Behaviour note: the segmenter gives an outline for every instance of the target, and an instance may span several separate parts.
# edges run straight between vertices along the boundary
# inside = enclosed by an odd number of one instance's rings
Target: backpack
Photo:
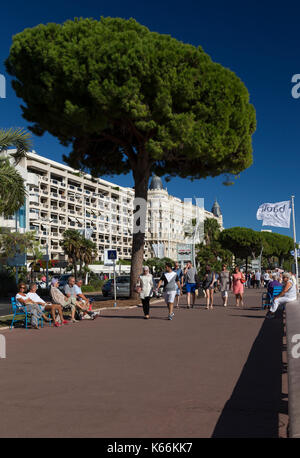
[[[75,319],[79,321],[82,320],[82,316],[80,311],[76,310],[75,313]]]

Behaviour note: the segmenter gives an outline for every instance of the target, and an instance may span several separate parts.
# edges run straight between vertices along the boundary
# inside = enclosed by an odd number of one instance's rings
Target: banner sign
[[[178,244],[177,247],[177,258],[178,262],[185,261],[191,261],[193,257],[193,245],[189,244]]]
[[[284,201],[276,203],[265,203],[260,206],[257,211],[256,218],[263,221],[262,226],[273,226],[286,228],[290,228],[290,215],[291,217],[290,201]]]
[[[165,247],[163,243],[158,243],[156,244],[152,244],[152,248],[154,252],[155,257],[161,259],[165,256]]]

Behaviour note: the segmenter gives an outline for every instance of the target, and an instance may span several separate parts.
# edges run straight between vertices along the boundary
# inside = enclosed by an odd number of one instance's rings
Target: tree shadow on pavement
[[[282,410],[286,411],[286,406],[282,399],[282,380],[283,364],[282,360],[283,340],[283,321],[281,316],[277,319],[265,320],[253,345],[238,381],[230,398],[226,403],[212,435],[213,438],[278,438],[279,414]]]
[[[137,316],[139,315],[133,315],[135,316],[129,315],[101,315],[101,319],[104,318],[123,319],[130,319],[141,320],[146,321],[143,315]],[[150,316],[150,320],[164,320],[168,319],[166,317],[162,317]]]

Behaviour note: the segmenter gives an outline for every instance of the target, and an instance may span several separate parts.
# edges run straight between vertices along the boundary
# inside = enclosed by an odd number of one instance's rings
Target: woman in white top
[[[275,317],[275,313],[279,306],[280,305],[285,305],[289,302],[295,301],[297,298],[297,294],[296,285],[292,282],[290,273],[285,272],[282,276],[283,278],[283,288],[280,294],[275,297],[273,304],[270,309],[270,310],[267,315],[267,318],[273,318]]]
[[[150,299],[153,295],[153,278],[149,271],[149,267],[145,266],[143,269],[143,273],[142,274],[139,278],[138,286],[141,288],[140,291],[140,297],[142,301],[144,316],[145,319],[149,319],[150,317],[149,313],[150,309]]]
[[[41,317],[46,321],[51,321],[46,316],[39,308],[39,306],[30,299],[26,293],[27,287],[25,283],[21,282],[18,286],[18,292],[16,295],[16,305],[24,310],[23,307],[25,305],[29,313],[30,311],[31,317],[31,322],[32,326],[34,329],[38,329],[38,321]]]

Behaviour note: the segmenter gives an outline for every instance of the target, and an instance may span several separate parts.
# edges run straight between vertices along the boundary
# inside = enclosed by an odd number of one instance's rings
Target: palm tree
[[[23,179],[14,166],[10,164],[8,157],[4,153],[10,148],[14,148],[17,150],[11,155],[14,159],[14,165],[18,164],[22,158],[26,157],[26,152],[31,149],[31,145],[30,134],[21,129],[0,129],[0,214],[4,214],[4,216],[11,216],[24,204],[26,193]]]
[[[82,247],[82,259],[85,265],[87,266],[92,263],[95,259],[97,255],[97,245],[91,240],[85,239],[83,236]]]
[[[220,233],[220,226],[217,220],[213,218],[206,218],[204,222],[204,237],[205,243],[206,245],[210,245],[217,240]]]
[[[88,266],[94,261],[97,256],[97,246],[92,240],[86,239],[83,235],[82,238],[82,243],[80,257],[80,273],[82,276],[83,270],[85,274],[89,271]],[[82,267],[83,262],[84,264],[84,270]]]
[[[63,239],[61,245],[70,262],[72,263],[75,278],[77,279],[77,263],[80,262],[81,253],[82,247],[82,237],[78,230],[68,229],[63,234]]]
[[[0,256],[5,257],[14,257],[17,253],[21,254],[25,253],[31,255],[38,246],[38,242],[36,240],[35,236],[35,232],[31,231],[23,234],[18,232],[4,232],[0,233]]]

